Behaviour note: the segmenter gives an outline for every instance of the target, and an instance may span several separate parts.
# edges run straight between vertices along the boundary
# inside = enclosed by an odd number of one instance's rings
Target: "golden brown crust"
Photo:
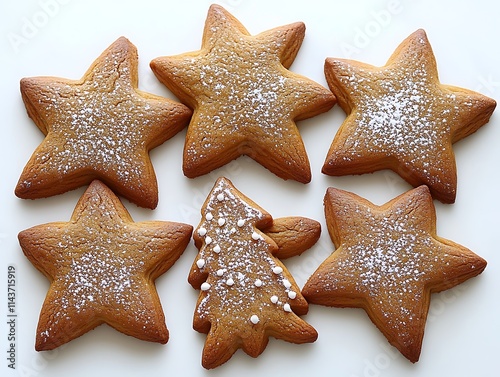
[[[279,248],[272,254],[279,259],[284,259],[299,255],[314,245],[319,239],[321,232],[321,226],[319,222],[308,218],[300,217],[287,217],[283,218],[274,219],[271,227],[263,229],[263,233],[272,238]]]
[[[466,248],[436,235],[436,217],[431,195],[426,186],[419,186],[379,207],[354,194],[333,188],[328,189],[325,198],[325,212],[328,230],[336,249],[319,267],[306,283],[302,291],[309,303],[340,307],[359,307],[366,311],[373,322],[396,348],[413,363],[419,360],[426,319],[429,307],[431,293],[451,288],[482,272],[487,262]]]
[[[308,303],[302,296],[296,282],[283,264],[274,255],[278,254],[278,246],[271,237],[275,235],[280,239],[286,254],[305,246],[289,247],[288,235],[297,242],[310,244],[311,237],[297,235],[297,229],[311,229],[312,222],[300,218],[280,219],[277,232],[266,233],[272,226],[272,217],[260,207],[237,190],[227,178],[220,178],[215,184],[202,209],[202,219],[193,236],[199,252],[191,268],[188,281],[196,289],[201,289],[193,322],[194,329],[207,335],[201,364],[208,369],[215,368],[228,360],[239,347],[252,357],[256,357],[264,351],[270,336],[294,343],[314,342],[318,336],[313,327],[299,317],[308,312]]]
[[[242,155],[247,155],[283,179],[292,179],[305,183],[311,181],[311,175],[308,157],[295,121],[315,116],[330,109],[336,101],[331,92],[311,80],[287,70],[294,60],[304,38],[305,26],[300,22],[272,29],[254,36],[250,35],[240,22],[219,5],[212,5],[208,13],[204,31],[201,50],[175,56],[155,58],[150,66],[158,78],[165,85],[182,101],[193,109],[193,117],[188,128],[184,152],[183,170],[185,175],[192,178],[205,174],[228,163]]]
[[[455,202],[457,181],[455,161],[452,144],[474,132],[488,121],[497,104],[493,99],[472,91],[439,83],[436,63],[431,47],[423,30],[418,30],[403,41],[383,67],[377,67],[351,60],[327,58],[325,64],[325,75],[329,86],[347,116],[334,139],[325,161],[322,172],[329,175],[362,174],[390,168],[415,187],[424,184],[429,187],[433,196],[444,203]]]
[[[21,79],[21,93],[29,116],[46,136],[25,167],[15,190],[16,195],[22,198],[33,199],[60,194],[90,183],[93,179],[100,179],[116,192],[140,206],[154,209],[158,201],[158,191],[155,173],[148,152],[170,138],[187,125],[192,112],[186,106],[164,98],[138,90],[137,50],[126,38],[121,37],[102,53],[94,62],[80,81],[51,77],[34,77]]]
[[[157,221],[135,223],[118,198],[102,182],[94,181],[80,199],[69,222],[50,223],[33,227],[19,233],[19,241],[25,256],[50,280],[50,287],[41,310],[37,331],[35,348],[39,351],[53,349],[82,335],[102,323],[106,323],[123,333],[147,341],[167,343],[168,333],[162,308],[154,283],[155,279],[170,268],[188,245],[192,231],[192,226],[180,223]]]

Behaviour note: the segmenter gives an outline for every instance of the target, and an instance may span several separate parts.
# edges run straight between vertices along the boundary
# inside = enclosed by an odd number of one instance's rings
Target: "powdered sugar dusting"
[[[292,114],[294,103],[289,97],[300,96],[298,91],[291,89],[276,52],[279,47],[284,41],[284,36],[279,36],[275,42],[268,45],[260,44],[256,47],[249,36],[235,35],[212,40],[214,46],[206,56],[200,57],[196,64],[199,68],[199,77],[192,78],[192,84],[201,95],[197,96],[199,106],[203,111],[198,111],[196,121],[201,125],[197,129],[201,140],[205,141],[192,146],[186,151],[191,158],[204,156],[204,148],[211,149],[220,147],[213,140],[211,134],[214,127],[226,135],[234,134],[238,138],[245,134],[260,134],[264,137],[278,141],[283,138],[283,133],[289,132],[290,122],[286,114]],[[251,131],[257,128],[264,131]]]
[[[44,142],[46,147],[36,158],[36,163],[40,165],[43,172],[57,172],[61,175],[69,175],[82,169],[87,169],[116,178],[125,183],[138,178],[145,169],[140,159],[136,158],[137,151],[146,151],[144,132],[152,123],[160,120],[146,100],[137,95],[131,85],[130,73],[130,64],[120,49],[111,49],[94,69],[91,77],[81,84],[70,84],[56,83],[43,86],[38,104],[47,114],[48,135]]]
[[[227,327],[233,325],[238,327],[257,323],[249,320],[249,312],[265,322],[269,313],[276,310],[290,311],[290,300],[295,299],[298,288],[284,277],[282,268],[277,260],[272,257],[269,240],[262,233],[260,237],[251,237],[256,232],[254,227],[256,222],[264,218],[264,214],[259,210],[235,195],[232,188],[224,180],[220,180],[212,192],[204,211],[213,214],[213,220],[202,220],[198,228],[207,231],[200,233],[212,240],[210,246],[205,245],[201,247],[197,261],[204,259],[204,264],[200,270],[209,274],[206,283],[211,287],[202,293],[203,297],[197,309],[197,316],[224,323]],[[219,253],[213,251],[212,244],[220,245]],[[226,220],[222,227],[218,223],[219,217]],[[223,194],[224,200],[216,199],[219,194]]]
[[[432,76],[422,55],[414,52],[414,55],[406,57],[414,63],[409,69],[401,64],[387,68],[382,71],[370,70],[358,67],[356,74],[349,65],[345,65],[345,71],[339,78],[352,94],[356,96],[361,94],[362,98],[356,105],[355,109],[357,126],[347,140],[349,146],[346,150],[344,160],[354,160],[361,156],[359,151],[364,150],[371,154],[394,157],[417,168],[422,176],[425,176],[428,183],[438,183],[442,177],[433,161],[446,159],[451,143],[451,128],[458,109],[455,104],[455,94],[437,88],[434,82],[437,78]],[[378,96],[362,94],[375,88],[381,92]],[[414,43],[426,44],[425,40],[421,39]]]
[[[53,309],[48,327],[40,333],[41,339],[49,340],[53,331],[60,332],[60,323],[77,322],[85,318],[93,320],[101,314],[105,317],[110,313],[127,313],[128,318],[142,324],[145,329],[155,324],[150,314],[141,304],[145,299],[144,262],[154,250],[145,239],[140,229],[136,229],[119,220],[119,215],[114,208],[110,206],[107,198],[96,195],[89,198],[76,223],[69,223],[63,230],[57,245],[60,255],[57,259],[58,270],[47,297],[47,302]],[[140,250],[143,255],[137,259],[137,254],[128,252],[130,245],[143,245]]]
[[[359,278],[356,286],[357,290],[362,291],[366,290],[373,296],[379,293],[381,286],[394,292],[414,294],[412,287],[425,273],[428,255],[418,251],[426,248],[432,256],[432,243],[430,235],[418,229],[408,229],[411,214],[400,208],[390,217],[376,216],[369,212],[364,220],[365,224],[372,224],[369,229],[369,233],[359,238],[358,242],[348,245],[343,252],[347,253],[352,256],[347,262],[343,259],[339,266],[344,269],[349,265],[359,271]]]
[[[339,229],[344,238],[341,246],[333,255],[331,268],[319,277],[327,291],[345,292],[350,295],[366,297],[369,305],[378,308],[384,317],[383,321],[392,328],[398,328],[399,334],[404,339],[409,320],[418,321],[423,319],[419,304],[423,298],[423,292],[425,285],[436,266],[443,265],[447,256],[437,251],[435,242],[429,233],[415,224],[414,219],[415,214],[412,209],[417,203],[409,202],[406,206],[396,207],[393,212],[376,213],[369,208],[357,205],[353,213],[360,214],[358,231],[347,229],[349,225],[341,223]],[[380,314],[374,310],[375,315]]]

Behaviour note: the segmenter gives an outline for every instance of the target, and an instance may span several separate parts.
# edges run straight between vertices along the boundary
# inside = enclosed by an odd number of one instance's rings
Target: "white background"
[[[500,123],[498,113],[476,133],[455,145],[458,174],[458,193],[455,205],[436,203],[439,235],[468,247],[490,263],[483,274],[454,289],[433,295],[420,362],[412,365],[391,347],[361,309],[337,309],[312,305],[305,319],[317,329],[320,337],[314,344],[294,345],[272,339],[261,357],[254,360],[239,350],[229,362],[213,371],[205,371],[200,363],[205,336],[192,330],[191,323],[198,292],[187,283],[188,270],[197,252],[192,242],[172,269],[156,281],[171,338],[166,346],[139,341],[103,325],[55,351],[38,353],[34,349],[34,337],[40,308],[48,287],[48,280],[24,258],[17,241],[18,231],[42,223],[68,220],[84,188],[51,198],[33,201],[18,199],[12,194],[23,167],[43,136],[27,115],[18,89],[21,77],[47,75],[79,79],[102,51],[123,34],[137,46],[139,53],[139,87],[143,90],[172,98],[172,94],[156,80],[148,65],[153,58],[196,50],[200,47],[204,22],[210,1],[159,1],[151,0],[106,2],[101,0],[2,0],[0,6],[0,157],[2,173],[0,180],[0,373],[4,376],[73,376],[171,376],[182,371],[191,376],[302,376],[312,374],[327,376],[497,376],[500,332],[499,319],[500,254],[498,250]],[[242,22],[252,34],[295,21],[306,22],[306,39],[291,69],[326,86],[322,67],[325,57],[351,58],[382,66],[399,43],[418,28],[425,28],[435,53],[442,82],[475,90],[494,98],[500,96],[499,6],[491,0],[461,1],[410,0],[390,1],[318,1],[224,0],[219,2]],[[146,210],[124,201],[135,221],[158,219],[198,224],[200,207],[218,175],[225,175],[244,193],[276,217],[299,215],[322,221],[323,231],[320,241],[303,255],[285,261],[300,287],[333,248],[325,227],[322,201],[328,185],[350,190],[380,205],[410,188],[401,178],[389,171],[354,177],[327,177],[320,172],[330,144],[345,115],[337,105],[330,112],[298,124],[311,160],[313,179],[309,185],[283,181],[245,156],[209,175],[194,179],[184,178],[181,168],[185,130],[150,153],[159,180],[160,202],[156,211]],[[15,371],[7,369],[7,265],[17,267],[17,350]]]

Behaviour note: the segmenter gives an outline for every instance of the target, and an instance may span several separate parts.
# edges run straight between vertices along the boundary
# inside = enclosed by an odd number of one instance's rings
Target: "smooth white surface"
[[[389,344],[361,309],[337,309],[312,305],[305,319],[319,331],[319,338],[314,344],[294,345],[272,339],[261,357],[254,360],[239,350],[229,362],[213,371],[205,371],[200,363],[205,336],[192,330],[191,321],[198,293],[187,282],[188,271],[197,252],[192,242],[173,268],[156,281],[166,316],[171,340],[164,346],[130,338],[104,325],[52,352],[37,353],[34,349],[34,337],[40,309],[48,287],[48,280],[27,261],[17,243],[17,233],[25,228],[52,221],[67,221],[84,189],[51,198],[32,201],[20,200],[12,194],[23,167],[43,136],[27,116],[18,88],[21,77],[47,75],[79,79],[99,54],[122,34],[139,48],[139,89],[172,98],[172,94],[156,80],[149,67],[151,59],[199,49],[209,1],[168,1],[152,0],[109,2],[93,0],[9,0],[0,3],[0,67],[1,129],[0,146],[2,173],[0,180],[0,374],[12,376],[171,376],[181,372],[191,376],[301,376],[313,374],[324,376],[495,376],[498,370],[500,258],[498,251],[498,168],[500,161],[500,119],[495,113],[488,125],[454,146],[458,168],[458,192],[456,205],[436,203],[439,235],[464,245],[485,258],[490,263],[483,274],[451,290],[433,295],[420,361],[413,366]],[[306,38],[291,69],[326,86],[322,70],[325,57],[351,58],[382,66],[399,43],[417,28],[425,28],[436,56],[441,82],[476,90],[494,98],[500,95],[498,4],[489,0],[469,1],[331,1],[222,0],[218,2],[235,15],[252,34],[295,21],[306,22]],[[324,229],[319,243],[301,256],[284,261],[301,286],[333,248],[325,227],[322,200],[328,185],[350,190],[380,205],[410,188],[404,181],[390,171],[355,177],[328,177],[320,173],[329,145],[346,114],[336,105],[329,113],[298,123],[312,164],[313,180],[309,185],[282,181],[252,160],[243,157],[209,175],[194,179],[185,178],[181,171],[184,131],[151,152],[159,183],[160,202],[156,211],[144,210],[124,200],[135,221],[157,219],[199,224],[199,209],[217,177],[225,174],[244,193],[276,217],[298,215],[320,220]],[[17,266],[17,370],[7,369],[7,265]]]

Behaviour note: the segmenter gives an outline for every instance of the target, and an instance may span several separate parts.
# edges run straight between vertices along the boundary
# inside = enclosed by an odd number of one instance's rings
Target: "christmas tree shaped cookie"
[[[202,365],[208,369],[214,368],[229,360],[236,350],[241,348],[252,357],[256,357],[264,351],[270,336],[294,343],[314,342],[317,338],[316,330],[298,316],[308,312],[308,306],[291,274],[276,256],[287,257],[299,254],[317,241],[320,231],[320,224],[310,219],[295,217],[283,218],[274,222],[269,214],[237,190],[227,178],[219,178],[202,208],[202,220],[194,234],[195,243],[200,251],[192,266],[188,280],[193,287],[201,290],[194,317],[193,327],[197,331],[208,334],[203,352]]]

